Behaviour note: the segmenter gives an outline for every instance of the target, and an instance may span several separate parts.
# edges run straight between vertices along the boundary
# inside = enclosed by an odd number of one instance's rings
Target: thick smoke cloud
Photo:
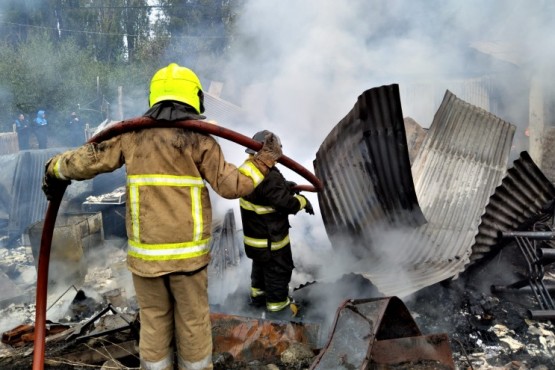
[[[363,91],[370,88],[394,83],[399,84],[404,116],[413,117],[422,127],[429,127],[446,90],[515,124],[522,132],[528,123],[528,87],[531,76],[544,76],[547,82],[553,74],[553,57],[555,53],[554,26],[551,20],[555,5],[548,1],[531,2],[522,0],[467,1],[353,0],[318,0],[266,2],[248,0],[240,14],[236,37],[227,66],[224,92],[247,111],[250,122],[237,129],[249,136],[262,129],[269,129],[281,137],[285,154],[312,170],[316,152],[331,129],[347,114]],[[330,249],[318,211],[316,217],[300,214],[291,218],[293,244],[304,247],[293,249],[298,264],[322,258]],[[469,81],[478,81],[484,85],[492,79],[502,94],[496,106],[489,106],[465,93]],[[242,152],[222,143],[232,161],[239,164],[244,158]],[[282,170],[291,180],[306,183],[295,174]],[[317,209],[316,194],[307,194]]]
[[[255,128],[271,128],[283,138],[284,146],[293,157],[311,161],[319,145],[333,126],[351,109],[358,95],[364,90],[384,84],[398,83],[402,89],[415,84],[434,86],[441,98],[446,88],[456,90],[457,86],[448,82],[497,73],[516,64],[530,73],[546,69],[545,63],[551,63],[555,45],[551,37],[554,26],[549,18],[554,6],[548,2],[506,1],[367,1],[286,1],[272,2],[248,1],[240,18],[238,39],[231,57],[228,75],[232,86],[240,86],[241,106],[247,110]],[[421,100],[431,106],[421,107],[411,101],[418,98],[407,93],[402,99],[405,116],[413,116],[423,127],[428,127],[441,99]],[[521,106],[528,98],[521,96]],[[477,50],[492,54],[487,56]],[[421,93],[427,92],[423,85]]]

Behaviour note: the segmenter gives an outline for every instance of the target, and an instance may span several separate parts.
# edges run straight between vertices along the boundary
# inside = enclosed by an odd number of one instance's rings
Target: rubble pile
[[[552,322],[527,319],[527,311],[538,307],[532,295],[493,295],[488,288],[491,284],[510,283],[510,279],[499,271],[518,270],[514,263],[514,254],[506,253],[494,259],[488,264],[455,279],[432,285],[403,300],[423,335],[442,333],[448,334],[454,362],[458,370],[509,370],[543,370],[555,368],[555,328]],[[47,336],[46,366],[50,369],[84,369],[93,366],[108,368],[138,369],[138,354],[133,324],[138,310],[125,262],[125,250],[121,246],[105,245],[96,247],[94,255],[104,257],[91,260],[81,286],[59,287],[49,299],[48,318],[69,329]],[[319,339],[302,343],[293,341],[276,357],[243,358],[228,351],[214,352],[214,369],[289,370],[308,369],[322,349],[331,324],[329,320],[335,312],[323,317],[321,308],[334,311],[341,301],[324,301],[326,292],[344,292],[344,299],[370,298],[380,296],[369,280],[357,274],[350,274],[334,281],[310,283],[294,291],[293,296],[302,309],[297,317],[288,316],[273,318],[252,308],[242,313],[262,323],[270,322],[272,327],[278,327],[289,319],[308,328],[315,323],[319,323]],[[19,247],[11,249],[0,249],[1,260],[0,269],[22,293],[0,307],[0,332],[4,334],[20,325],[32,325],[34,321],[34,265],[30,248]],[[29,369],[32,361],[32,342],[28,341],[25,345],[17,347],[0,343],[0,369]],[[224,304],[213,307],[213,312],[224,312],[226,307],[239,307],[238,301],[247,304],[244,290],[230,296]],[[401,369],[442,369],[441,364],[420,362],[390,368]],[[107,311],[99,320],[95,320],[90,330],[80,330],[103,310]],[[555,281],[555,271],[547,270],[544,279],[548,282]],[[245,345],[245,353],[257,353],[247,346],[248,340],[243,339],[240,345]],[[263,341],[249,340],[259,346]],[[357,291],[357,297],[348,295]]]
[[[555,326],[553,321],[529,320],[528,310],[538,309],[538,304],[531,294],[491,294],[490,285],[511,283],[522,267],[518,262],[514,248],[507,246],[497,257],[477,268],[467,270],[461,277],[425,288],[408,299],[406,303],[422,330],[435,332],[442,331],[449,333],[454,356],[458,369],[465,370],[469,369],[478,370],[495,369],[542,370],[555,369]],[[555,269],[546,270],[544,278],[546,284],[555,281]]]

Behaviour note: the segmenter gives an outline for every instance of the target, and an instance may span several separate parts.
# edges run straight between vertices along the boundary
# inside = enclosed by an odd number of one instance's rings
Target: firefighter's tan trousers
[[[141,323],[139,348],[141,360],[141,369],[148,370],[173,370],[173,355],[172,340],[175,334],[179,370],[205,370],[213,369],[212,360],[212,340],[207,288],[207,267],[193,275],[174,274],[153,278],[146,278],[133,274],[133,280],[140,311],[140,319]]]

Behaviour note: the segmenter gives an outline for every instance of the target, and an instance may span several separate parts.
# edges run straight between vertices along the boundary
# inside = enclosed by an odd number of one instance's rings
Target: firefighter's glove
[[[265,136],[262,148],[254,155],[254,159],[260,161],[270,168],[274,166],[277,161],[281,158],[283,154],[279,137],[274,134],[270,132]]]
[[[297,185],[298,184],[292,181],[286,181],[286,185],[289,190],[290,190],[291,194],[299,194],[299,191],[294,189],[295,185],[296,187]]]
[[[309,200],[303,195],[298,195],[301,197],[306,201],[306,204],[303,209],[305,210],[305,212],[311,215],[315,215],[314,210]]]
[[[61,197],[65,191],[66,187],[72,182],[69,180],[65,180],[59,179],[55,176],[53,168],[54,161],[55,157],[49,160],[45,165],[45,173],[43,179],[42,185],[42,189],[46,196],[47,200],[51,200],[59,196]]]

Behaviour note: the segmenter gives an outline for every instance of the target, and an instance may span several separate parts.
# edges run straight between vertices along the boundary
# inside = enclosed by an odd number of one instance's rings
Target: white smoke
[[[223,96],[229,96],[248,112],[250,131],[245,133],[246,123],[239,130],[249,136],[262,129],[268,129],[280,136],[285,154],[312,171],[314,159],[320,145],[331,130],[351,109],[362,92],[370,88],[394,83],[399,85],[404,116],[413,117],[423,128],[430,125],[447,89],[470,102],[487,110],[516,125],[523,131],[528,121],[528,85],[530,76],[545,76],[545,81],[552,81],[555,46],[553,39],[555,24],[551,19],[555,6],[549,1],[532,2],[521,0],[466,1],[354,0],[317,0],[268,2],[251,0],[242,9],[226,72]],[[316,209],[315,217],[301,213],[291,217],[291,235],[295,264],[304,266],[319,262],[341,274],[353,261],[339,253],[332,254],[320,214],[316,193],[305,193]],[[489,81],[490,77],[503,93],[496,101],[496,106],[489,106],[467,94],[465,81]],[[238,164],[245,158],[242,149],[222,143],[228,159]],[[279,166],[286,177],[301,184],[308,183],[296,174]],[[297,272],[294,276],[295,283],[312,278]],[[227,205],[218,200],[215,208],[229,209]]]

